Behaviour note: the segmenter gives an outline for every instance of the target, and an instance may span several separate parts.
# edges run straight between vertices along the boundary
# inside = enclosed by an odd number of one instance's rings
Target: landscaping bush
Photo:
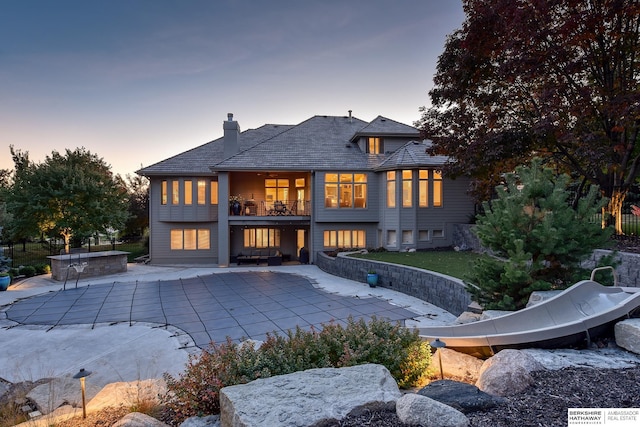
[[[180,420],[193,416],[200,416],[219,413],[219,390],[226,386],[245,383],[262,378],[315,368],[354,366],[367,363],[377,363],[385,366],[401,387],[423,386],[431,360],[430,346],[420,338],[416,329],[412,331],[384,320],[373,318],[367,323],[363,320],[355,321],[350,318],[346,327],[332,323],[324,326],[321,331],[314,330],[306,331],[299,328],[283,336],[276,333],[269,334],[261,347],[257,349],[250,345],[233,343],[229,338],[225,343],[213,344],[198,355],[191,355],[184,372],[175,378],[169,374],[164,375],[169,392],[163,397],[163,402],[174,418]]]
[[[50,265],[46,264],[38,264],[34,266],[36,274],[39,275],[45,274],[49,274],[51,273],[51,269]]]
[[[573,208],[568,200],[571,193],[567,190],[569,175],[557,175],[550,169],[542,166],[540,160],[533,160],[530,167],[518,167],[515,174],[506,174],[505,185],[496,187],[497,198],[483,205],[484,213],[478,216],[476,231],[484,247],[489,248],[494,256],[486,255],[477,260],[471,274],[466,277],[469,293],[486,309],[516,310],[525,306],[531,292],[567,288],[577,280],[587,278],[581,264],[595,249],[605,247],[613,229],[602,229],[599,223],[590,221],[607,201],[598,201],[598,191],[594,186]]]
[[[36,275],[36,269],[34,266],[28,265],[27,266],[23,266],[19,267],[19,275],[21,275],[27,277],[32,277]]]

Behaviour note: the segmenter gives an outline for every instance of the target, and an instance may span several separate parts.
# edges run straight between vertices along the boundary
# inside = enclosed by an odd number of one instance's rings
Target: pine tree
[[[569,202],[570,193],[567,189],[570,179],[568,175],[555,175],[551,169],[542,166],[540,160],[536,159],[527,167],[518,167],[515,174],[505,175],[505,184],[496,187],[497,198],[484,204],[484,214],[478,217],[477,233],[484,247],[489,249],[492,255],[485,255],[477,261],[470,276],[466,278],[469,291],[477,301],[487,309],[518,309],[525,306],[531,292],[538,290],[565,289],[579,279],[584,272],[579,264],[597,248],[605,247],[613,230],[602,228],[596,216],[606,201],[598,199],[598,188],[592,187],[573,209]]]

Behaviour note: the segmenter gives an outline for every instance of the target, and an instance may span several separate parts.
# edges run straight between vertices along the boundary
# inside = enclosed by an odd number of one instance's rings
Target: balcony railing
[[[275,201],[275,202],[260,200],[248,200],[235,205],[230,205],[230,216],[255,216],[262,217],[266,216],[270,217],[287,216],[311,216],[310,201],[294,200]]]

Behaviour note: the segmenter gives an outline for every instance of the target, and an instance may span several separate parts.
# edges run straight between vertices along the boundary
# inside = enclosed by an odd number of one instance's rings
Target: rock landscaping
[[[316,369],[260,380],[247,384],[223,388],[221,394],[224,398],[222,420],[218,416],[192,417],[181,423],[182,427],[273,426],[355,427],[366,426],[392,427],[439,426],[502,426],[523,425],[566,426],[567,407],[640,407],[640,395],[636,392],[640,379],[640,358],[607,342],[605,348],[582,350],[505,350],[484,362],[479,370],[476,385],[450,379],[437,380],[419,390],[401,392],[384,366],[370,364],[346,368]],[[88,406],[93,409],[85,420],[79,417],[56,420],[55,427],[83,427],[109,425],[124,427],[145,427],[174,426],[170,419],[159,420],[140,413],[130,413],[131,400],[123,407],[116,407],[119,397],[136,395],[145,400],[162,391],[162,382],[117,383],[104,388]],[[23,426],[50,425],[52,418],[45,418],[42,424],[32,420]],[[449,354],[443,365],[457,357]]]

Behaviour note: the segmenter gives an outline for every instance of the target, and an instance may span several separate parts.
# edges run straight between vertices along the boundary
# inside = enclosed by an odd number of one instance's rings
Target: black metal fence
[[[64,241],[61,239],[49,239],[51,240],[33,241],[26,241],[17,243],[9,242],[0,243],[0,254],[11,259],[11,268],[17,268],[21,266],[30,266],[51,265],[48,256],[59,255],[64,251]],[[85,251],[92,252],[108,250],[120,250],[131,252],[132,257],[139,256],[147,252],[147,248],[144,246],[142,238],[138,240],[132,240],[125,243],[107,240],[103,240],[96,244],[95,241],[90,241],[81,247]]]

